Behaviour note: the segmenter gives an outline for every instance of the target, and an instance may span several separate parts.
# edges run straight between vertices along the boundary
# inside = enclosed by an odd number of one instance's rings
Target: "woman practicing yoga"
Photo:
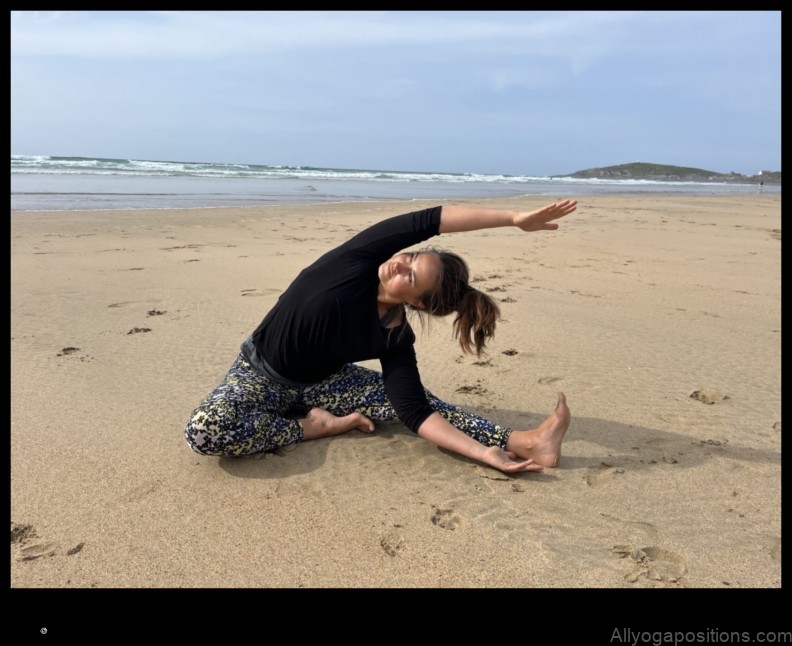
[[[432,237],[443,234],[509,226],[527,232],[558,229],[556,220],[576,210],[577,201],[565,200],[528,212],[462,206],[442,205],[381,220],[318,259],[299,274],[242,346],[239,354],[220,385],[195,409],[184,431],[190,447],[202,455],[237,456],[273,450],[292,443],[346,433],[352,429],[373,432],[377,421],[400,420],[409,430],[442,447],[507,472],[539,471],[557,464],[570,417],[564,394],[559,392],[555,410],[537,428],[514,431],[434,397],[421,383],[414,346],[415,336],[407,318],[408,310],[419,315],[454,316],[453,333],[464,352],[480,354],[494,333],[500,310],[492,297],[470,286],[466,262],[454,253],[433,248],[403,251]],[[354,363],[379,358],[382,373]]]

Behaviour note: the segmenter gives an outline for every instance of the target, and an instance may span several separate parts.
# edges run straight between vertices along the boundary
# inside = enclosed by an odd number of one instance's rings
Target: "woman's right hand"
[[[535,463],[532,459],[523,460],[519,459],[517,455],[511,452],[503,450],[497,447],[489,447],[483,452],[482,461],[491,466],[505,473],[516,473],[525,471],[540,472],[544,470],[543,466]]]
[[[493,467],[505,473],[515,473],[525,471],[541,472],[545,468],[531,459],[521,459],[515,453],[501,449],[496,446],[487,447],[451,424],[435,410],[418,428],[418,435],[446,449]]]

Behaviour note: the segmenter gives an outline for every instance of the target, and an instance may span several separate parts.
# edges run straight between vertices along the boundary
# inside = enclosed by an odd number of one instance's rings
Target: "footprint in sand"
[[[54,554],[58,547],[58,544],[54,542],[46,542],[28,546],[21,549],[19,560],[26,561],[33,560],[45,556],[50,556]]]
[[[697,444],[701,446],[711,446],[722,447],[728,444],[728,440],[719,440],[710,439],[706,440],[701,440],[697,442],[691,444]]]
[[[623,577],[630,582],[635,582],[642,577],[650,580],[669,583],[679,583],[687,571],[686,562],[682,557],[675,553],[657,546],[659,531],[653,524],[641,521],[625,521],[608,514],[602,513],[603,517],[616,522],[624,527],[628,543],[615,545],[611,548],[611,552],[622,558],[629,558],[631,562],[631,570]]]
[[[79,351],[80,349],[81,348],[74,347],[68,346],[70,347],[65,347],[55,356],[64,356],[72,354]]]
[[[713,389],[702,389],[694,391],[690,394],[690,398],[695,399],[705,404],[712,405],[720,402],[729,399],[728,395],[724,395],[718,391]]]
[[[527,532],[531,531],[532,516],[524,508],[519,493],[527,490],[521,481],[512,481],[514,476],[508,476],[493,469],[489,469],[475,465],[475,472],[479,479],[472,488],[435,507],[433,522],[440,525],[447,524],[446,529],[453,529],[461,523],[473,528],[497,530],[502,538],[512,540],[521,540]]]
[[[625,469],[621,467],[616,467],[606,462],[602,462],[597,467],[591,470],[588,474],[584,476],[584,479],[589,486],[599,486],[610,483],[616,478],[625,473]]]
[[[650,546],[638,548],[632,548],[628,545],[617,545],[612,548],[613,552],[622,558],[629,558],[632,562],[632,570],[623,577],[629,582],[635,582],[642,577],[655,581],[677,583],[683,578],[687,570],[685,562],[680,556],[670,551],[654,546]]]
[[[690,444],[698,449],[703,449],[706,454],[710,456],[715,455],[722,455],[728,451],[728,440],[707,439],[707,440],[692,441]]]
[[[551,376],[547,376],[545,377],[541,377],[538,379],[538,383],[545,384],[551,384],[559,381],[564,378],[560,377]]]
[[[518,352],[518,351],[514,349],[507,349],[509,350],[502,351],[502,354],[509,356],[513,356],[519,353]]]
[[[11,526],[11,545],[17,544],[22,546],[19,552],[19,560],[32,560],[42,556],[53,555],[57,549],[58,544],[54,542],[24,545],[29,541],[37,537],[35,531],[31,525],[24,525],[16,526],[12,521]],[[79,553],[86,544],[81,542],[67,551],[65,555],[70,556]]]
[[[393,531],[381,537],[380,542],[381,547],[389,556],[394,557],[404,550],[405,542],[401,535],[397,532]]]
[[[127,332],[127,335],[138,333],[143,333],[152,331],[151,328],[139,327],[134,327]]]
[[[21,544],[37,536],[35,530],[32,525],[23,524],[19,525],[11,521],[11,544]]]
[[[471,386],[472,385],[463,385],[456,389],[456,392],[468,394],[486,395],[490,392],[479,384]]]
[[[431,518],[432,523],[448,530],[454,530],[461,522],[461,518],[455,514],[454,509],[444,509],[436,508]]]
[[[58,543],[54,542],[39,542],[28,544],[32,541],[38,539],[37,533],[32,525],[22,524],[17,524],[11,521],[11,544],[20,546],[18,560],[23,561],[29,561],[37,558],[54,554],[58,547]]]

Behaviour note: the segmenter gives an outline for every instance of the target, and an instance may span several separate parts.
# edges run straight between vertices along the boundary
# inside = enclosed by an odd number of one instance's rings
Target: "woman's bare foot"
[[[570,424],[571,416],[564,393],[559,391],[557,405],[552,414],[535,429],[522,431],[516,430],[511,433],[507,441],[506,450],[514,453],[524,459],[531,459],[537,464],[552,468],[557,466],[561,453],[561,446],[563,438]]]
[[[372,432],[376,429],[372,421],[358,412],[342,417],[337,417],[325,409],[317,408],[311,408],[306,417],[299,420],[303,428],[303,440],[310,440],[342,434],[354,429],[366,432]]]

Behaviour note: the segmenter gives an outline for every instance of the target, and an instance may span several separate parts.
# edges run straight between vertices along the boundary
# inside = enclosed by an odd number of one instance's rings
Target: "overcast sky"
[[[11,15],[11,153],[163,160],[295,165],[341,168],[549,175],[637,161],[746,173],[781,169],[781,11],[626,12],[475,12],[455,11],[425,12],[227,12],[21,11]]]

